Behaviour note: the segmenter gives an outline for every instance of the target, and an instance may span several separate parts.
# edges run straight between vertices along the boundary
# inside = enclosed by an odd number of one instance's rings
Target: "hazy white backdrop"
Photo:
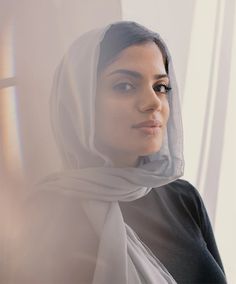
[[[17,199],[24,188],[24,183],[32,182],[61,166],[50,128],[48,102],[53,72],[65,50],[76,37],[87,30],[118,20],[135,20],[159,32],[167,43],[173,56],[181,97],[185,138],[185,152],[186,168],[184,177],[194,184],[200,192],[209,211],[226,271],[229,283],[236,283],[236,264],[234,257],[236,250],[235,240],[236,236],[236,183],[235,178],[236,148],[236,51],[236,0],[230,0],[124,0],[40,0],[0,0],[0,171],[1,201],[0,207],[1,215],[14,215],[14,208],[17,204]],[[0,225],[10,238],[12,231],[4,230],[8,225],[8,219],[0,219]]]

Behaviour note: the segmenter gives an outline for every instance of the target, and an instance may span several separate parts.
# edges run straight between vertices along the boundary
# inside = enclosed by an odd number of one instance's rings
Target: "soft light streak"
[[[1,28],[0,33],[0,79],[14,77],[15,75],[15,67],[14,44],[14,40],[15,36],[14,29],[15,25],[13,20],[9,19],[5,24],[5,28]]]
[[[5,88],[0,90],[0,134],[1,150],[2,162],[4,171],[7,175],[12,177],[17,178],[21,176],[23,167],[22,166],[22,154],[21,149],[19,127],[18,123],[17,106],[17,95],[15,87]]]
[[[20,137],[17,112],[17,97],[15,83],[16,85],[15,72],[15,46],[14,42],[15,34],[14,28],[15,26],[13,18],[9,18],[3,25],[0,31],[0,137],[1,151],[0,160],[2,172],[0,174],[7,178],[19,178],[22,173],[22,162],[20,142]]]

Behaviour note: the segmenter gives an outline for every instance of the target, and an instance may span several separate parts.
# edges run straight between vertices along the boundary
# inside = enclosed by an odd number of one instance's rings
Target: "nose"
[[[149,88],[142,92],[141,96],[140,94],[139,102],[138,106],[140,111],[143,112],[161,111],[162,107],[162,102],[160,98],[157,93],[156,93],[152,87]]]

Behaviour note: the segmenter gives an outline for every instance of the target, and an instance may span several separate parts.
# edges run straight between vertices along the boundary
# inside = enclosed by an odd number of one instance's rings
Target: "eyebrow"
[[[118,69],[108,74],[108,76],[110,76],[116,74],[123,74],[131,76],[139,79],[143,77],[142,74],[141,74],[138,72],[126,69]],[[156,74],[155,73],[154,78],[158,80],[158,79],[165,78],[169,79],[169,78],[167,74]]]

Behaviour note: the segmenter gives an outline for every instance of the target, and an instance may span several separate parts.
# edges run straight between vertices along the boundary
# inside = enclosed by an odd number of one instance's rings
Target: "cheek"
[[[111,101],[107,100],[106,102],[97,106],[96,111],[97,115],[96,116],[96,129],[98,136],[99,136],[103,139],[107,139],[112,140],[116,138],[117,139],[119,135],[125,135],[124,131],[128,128],[128,124],[130,121],[129,117],[130,115],[130,111],[131,110],[127,111],[124,105],[120,105],[117,101]]]
[[[126,131],[130,122],[130,114],[125,112],[124,109],[117,108],[113,109],[112,108],[107,111],[106,114],[103,114],[103,118],[104,128],[107,133],[108,136],[109,134],[111,139],[114,137],[118,138],[118,135],[123,135],[127,134]]]

